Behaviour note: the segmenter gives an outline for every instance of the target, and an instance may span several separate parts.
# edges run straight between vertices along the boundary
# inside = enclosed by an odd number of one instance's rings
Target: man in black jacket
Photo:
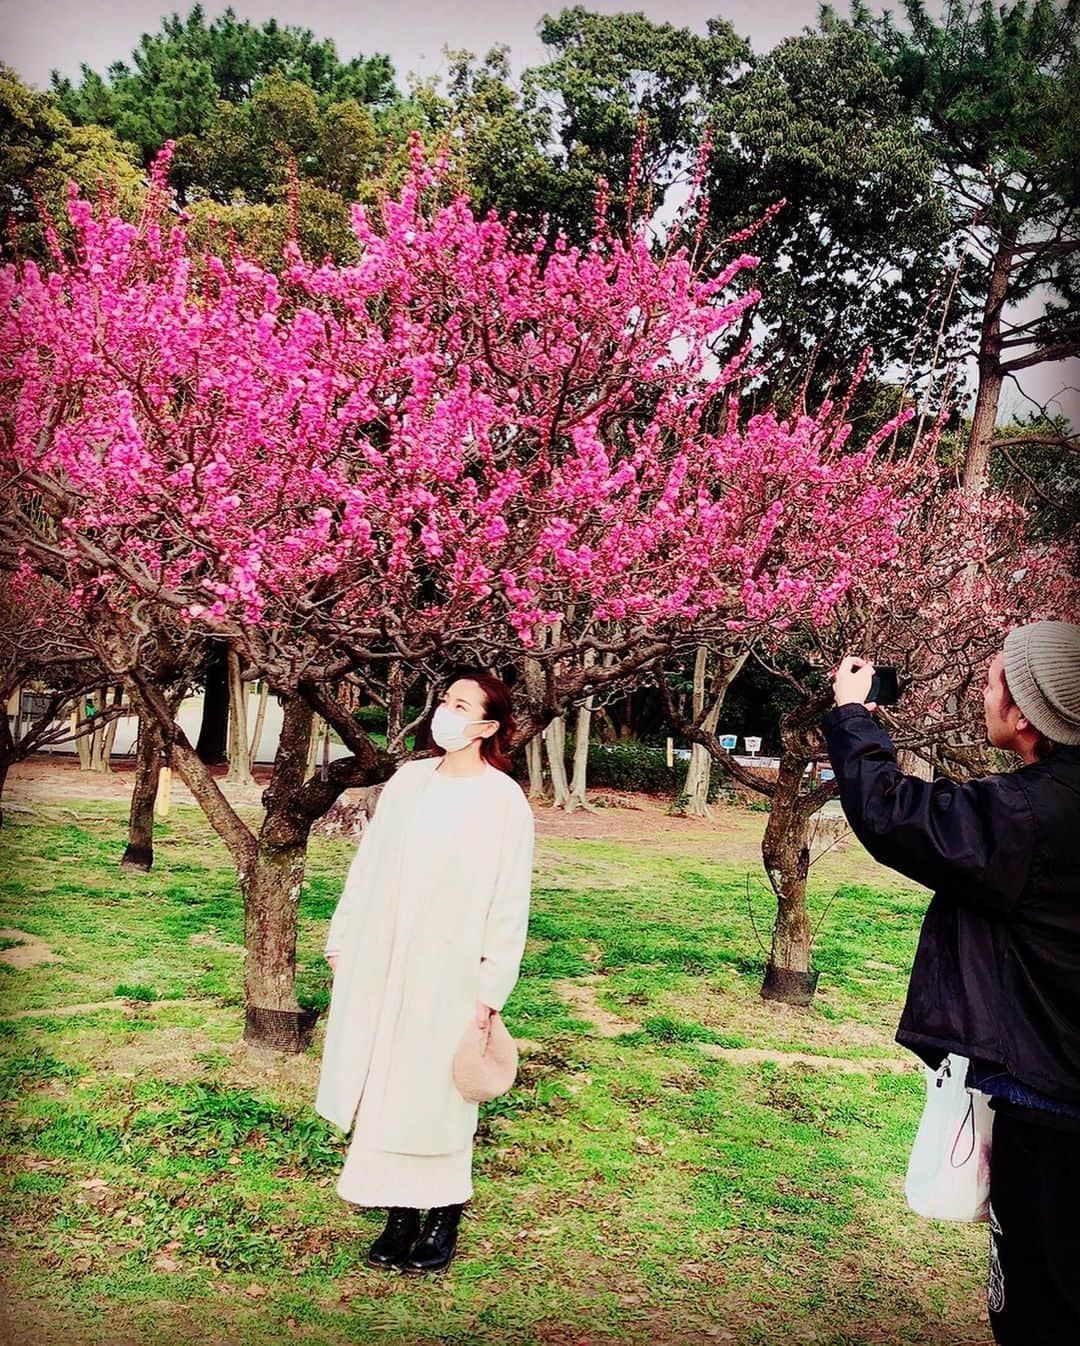
[[[958,785],[950,780],[923,781],[900,772],[891,742],[866,705],[874,666],[847,656],[834,674],[836,706],[822,723],[845,817],[873,857],[935,891],[924,920],[897,1039],[934,1068],[951,1051],[971,1060],[968,1083],[990,1095],[995,1118],[991,1159],[991,1239],[988,1305],[995,1340],[1005,1346],[1059,1346],[1080,1341],[1080,626],[1042,621],[1010,632],[988,671],[983,697],[988,741],[1021,756],[1022,768]]]

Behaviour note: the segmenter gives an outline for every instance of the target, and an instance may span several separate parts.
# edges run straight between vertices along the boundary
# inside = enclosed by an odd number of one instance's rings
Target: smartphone
[[[899,700],[899,687],[896,668],[892,666],[877,665],[875,671],[867,698],[867,702],[879,705],[893,705]]]

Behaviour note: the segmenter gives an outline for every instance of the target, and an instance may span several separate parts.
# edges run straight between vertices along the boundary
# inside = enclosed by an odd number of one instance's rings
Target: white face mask
[[[468,746],[476,736],[465,733],[466,729],[472,725],[487,723],[483,720],[471,720],[440,705],[434,713],[431,726],[432,738],[437,745],[448,752],[458,751]]]

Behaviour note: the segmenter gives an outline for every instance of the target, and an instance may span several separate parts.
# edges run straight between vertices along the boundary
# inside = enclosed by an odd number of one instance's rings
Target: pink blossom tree
[[[356,265],[306,261],[291,244],[279,275],[237,254],[226,260],[192,248],[181,220],[168,219],[160,165],[138,226],[72,196],[73,251],[53,240],[50,264],[9,266],[0,275],[0,558],[39,566],[100,615],[101,657],[165,731],[173,761],[234,856],[245,905],[247,1036],[280,1043],[297,1016],[294,987],[296,913],[309,828],[346,786],[383,779],[393,764],[356,724],[347,692],[355,681],[389,687],[395,665],[442,670],[460,659],[504,666],[529,656],[541,664],[541,691],[522,706],[524,737],[589,690],[633,679],[663,656],[734,628],[749,635],[828,616],[858,572],[895,556],[910,470],[883,462],[876,447],[890,427],[853,449],[841,404],[783,419],[769,410],[744,420],[732,392],[748,353],[722,354],[726,336],[757,296],[730,288],[755,262],[743,254],[721,267],[676,243],[656,256],[644,230],[611,231],[601,199],[591,246],[522,242],[494,215],[476,219],[465,199],[439,200],[441,179],[415,143],[412,175],[374,216],[355,208]],[[257,832],[239,818],[190,747],[149,670],[168,664],[178,629],[226,640],[286,700],[282,741]],[[304,780],[313,713],[335,726],[351,754]]]
[[[0,574],[0,801],[10,767],[35,752],[69,740],[104,739],[121,711],[103,699],[91,719],[81,713],[88,698],[94,698],[108,678],[85,635],[85,625],[60,586],[26,569]],[[38,693],[33,713],[24,712],[25,696]],[[9,725],[7,708],[14,701],[16,712],[15,724]]]
[[[855,652],[898,666],[904,690],[898,706],[879,711],[898,749],[957,776],[987,770],[981,694],[987,664],[1011,626],[1043,617],[1073,619],[1080,601],[1068,547],[1033,545],[1025,539],[1026,513],[1013,501],[992,491],[978,496],[951,486],[940,468],[926,460],[892,559],[858,572],[824,621],[765,632],[750,643],[750,653],[797,693],[798,705],[781,719],[779,768],[774,775],[735,760],[701,718],[689,724],[677,714],[669,689],[666,698],[671,721],[732,777],[770,800],[770,812],[762,843],[762,860],[777,906],[762,992],[765,997],[798,1004],[810,1004],[817,979],[811,971],[813,932],[805,898],[817,813],[837,793],[833,782],[820,783],[807,770],[824,755],[816,724],[833,699],[826,674],[844,653]]]

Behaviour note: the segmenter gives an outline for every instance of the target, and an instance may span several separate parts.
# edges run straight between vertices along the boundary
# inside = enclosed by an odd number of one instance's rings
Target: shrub
[[[610,744],[590,743],[588,758],[588,783],[590,788],[642,793],[671,798],[675,811],[686,797],[682,794],[688,765],[687,760],[677,759],[672,767],[667,766],[665,748],[635,741]],[[722,772],[714,766],[711,776],[708,797],[709,802],[715,802],[727,786]]]
[[[590,744],[588,756],[588,779],[590,787],[677,797],[681,790],[685,779],[686,764],[680,761],[671,767],[667,767],[664,749],[632,742],[607,745]]]

